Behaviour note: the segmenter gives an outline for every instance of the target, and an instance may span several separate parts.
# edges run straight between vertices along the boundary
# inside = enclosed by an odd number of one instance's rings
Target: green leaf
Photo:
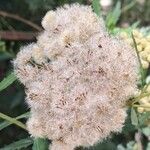
[[[143,134],[148,137],[150,136],[150,127],[146,127],[142,129]]]
[[[5,89],[14,82],[17,78],[14,74],[15,73],[12,73],[10,74],[0,82],[0,91],[4,90]]]
[[[0,52],[1,52],[4,51],[2,52],[6,51],[6,47],[5,42],[1,41],[0,42]]]
[[[107,140],[102,141],[104,142],[99,142],[99,143],[93,146],[89,147],[88,150],[116,150],[116,146],[112,141],[107,139]],[[83,149],[86,150],[87,150],[87,149]]]
[[[148,142],[146,150],[150,150],[150,142]]]
[[[29,146],[33,143],[33,140],[30,138],[25,138],[27,139],[22,139],[13,143],[12,143],[8,145],[3,148],[0,148],[0,150],[22,150],[20,149],[25,148]]]
[[[124,13],[128,11],[134,7],[136,5],[137,1],[136,0],[132,0],[130,3],[123,8],[122,9],[123,14]]]
[[[124,148],[123,144],[120,144],[117,146],[117,150],[134,150],[135,141],[129,141],[125,147]]]
[[[92,6],[95,13],[99,16],[100,16],[101,7],[100,6],[100,1],[98,0],[93,0],[92,2]]]
[[[0,52],[0,61],[5,61],[11,59],[15,58],[9,53],[7,52]]]
[[[131,108],[131,123],[136,126],[138,126],[138,119],[137,114],[134,108]]]
[[[139,24],[140,26],[140,21],[139,20],[135,22],[131,25],[132,30],[133,29],[138,28]]]
[[[24,124],[16,119],[8,116],[2,113],[0,113],[0,118],[1,118],[5,120],[6,120],[12,124],[14,124],[20,127],[21,127],[21,128],[26,130],[26,128],[25,124]]]
[[[135,141],[131,141],[127,143],[127,150],[134,150]]]
[[[143,113],[138,115],[139,123],[139,124],[141,127],[146,124],[147,124],[147,123],[150,119],[150,112],[145,112]]]
[[[5,122],[0,123],[0,130],[1,130],[11,125],[12,124],[14,123],[7,121],[3,121]],[[15,118],[15,119],[19,120],[18,119],[28,118],[30,114],[28,111],[27,113],[25,113]]]
[[[49,144],[47,140],[45,139],[38,138],[34,140],[34,144],[33,145],[32,150],[48,150]],[[37,130],[37,132],[38,132],[38,131]]]
[[[106,26],[107,26],[109,30],[113,30],[113,29],[116,25],[121,15],[121,3],[122,2],[118,1],[113,11],[109,12],[109,13],[106,18]]]

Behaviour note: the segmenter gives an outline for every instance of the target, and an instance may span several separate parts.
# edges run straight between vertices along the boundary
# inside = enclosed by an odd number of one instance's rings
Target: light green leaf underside
[[[93,9],[95,13],[99,16],[100,16],[101,7],[100,6],[100,0],[93,0],[92,3]]]
[[[131,108],[131,123],[136,126],[138,126],[138,119],[137,114],[134,108]]]
[[[48,150],[49,143],[48,142],[46,139],[36,138],[38,139],[34,139],[34,143],[32,149],[33,150]]]

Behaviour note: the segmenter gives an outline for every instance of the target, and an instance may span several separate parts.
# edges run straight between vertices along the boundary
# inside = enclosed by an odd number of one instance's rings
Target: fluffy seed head
[[[71,6],[67,5],[54,11],[49,11],[43,19],[42,24],[45,29],[38,38],[37,42],[23,48],[21,50],[14,61],[15,72],[19,79],[26,87],[26,99],[31,109],[31,117],[27,122],[28,129],[32,136],[39,137],[46,137],[53,141],[51,148],[52,150],[56,150],[60,149],[65,150],[70,150],[80,145],[89,146],[94,144],[110,135],[111,132],[119,132],[123,125],[126,117],[126,113],[123,107],[128,99],[133,96],[137,89],[137,81],[138,63],[136,53],[132,48],[120,39],[116,37],[111,37],[106,30],[102,19],[97,17],[92,11],[91,7],[75,4]]]

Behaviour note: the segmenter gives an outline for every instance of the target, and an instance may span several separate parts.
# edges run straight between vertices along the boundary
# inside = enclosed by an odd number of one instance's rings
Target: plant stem
[[[150,106],[144,105],[138,105],[134,104],[133,107],[141,107],[146,108],[150,108]]]
[[[22,22],[32,27],[38,31],[42,31],[42,28],[36,24],[32,22],[27,19],[25,19],[15,14],[9,13],[4,11],[0,11],[0,16],[11,18]]]
[[[144,87],[145,83],[145,77],[144,70],[142,66],[141,60],[139,55],[136,41],[134,37],[134,35],[132,32],[131,36],[132,34],[132,38],[134,45],[137,55],[140,67],[140,71],[141,77],[142,87]]]
[[[132,104],[134,104],[140,100],[142,98],[148,96],[150,96],[150,93],[145,93],[143,94],[142,94],[136,98],[134,100]]]

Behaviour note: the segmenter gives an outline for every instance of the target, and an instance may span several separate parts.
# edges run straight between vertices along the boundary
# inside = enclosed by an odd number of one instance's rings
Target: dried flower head
[[[116,37],[111,37],[106,30],[102,19],[96,16],[92,11],[91,7],[75,4],[71,6],[67,5],[54,11],[49,11],[43,19],[42,24],[45,30],[38,38],[37,43],[32,44],[21,49],[14,62],[15,73],[23,84],[26,86],[26,99],[31,109],[31,117],[27,123],[28,129],[32,136],[37,137],[46,137],[52,140],[51,150],[72,150],[77,146],[90,146],[110,135],[111,132],[118,132],[122,129],[126,116],[126,110],[123,108],[127,100],[134,95],[137,89],[137,83],[138,61],[134,50],[120,39]]]

